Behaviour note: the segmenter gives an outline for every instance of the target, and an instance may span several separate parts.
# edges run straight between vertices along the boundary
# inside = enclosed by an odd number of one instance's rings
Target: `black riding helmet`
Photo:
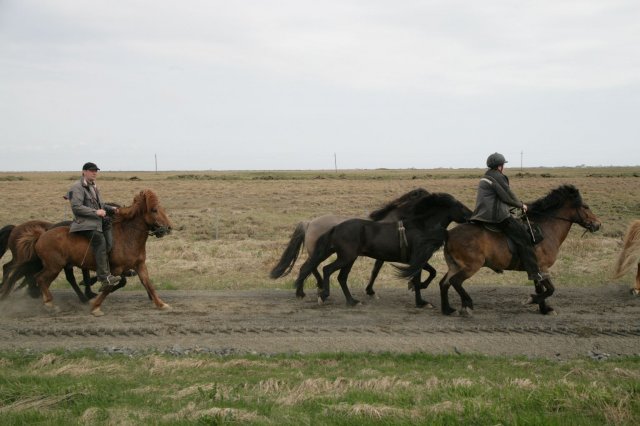
[[[502,154],[496,152],[496,153],[491,154],[487,159],[486,163],[488,168],[494,169],[501,165],[507,163],[506,159],[505,158]]]

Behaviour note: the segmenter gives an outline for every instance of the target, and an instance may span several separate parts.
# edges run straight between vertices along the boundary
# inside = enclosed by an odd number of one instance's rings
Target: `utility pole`
[[[334,151],[334,164],[336,174],[338,172],[337,163],[337,155]]]
[[[521,151],[521,154],[520,169],[521,174],[523,171],[523,151]]]
[[[155,160],[155,171],[156,175],[158,173],[157,160],[157,154],[154,154]]]

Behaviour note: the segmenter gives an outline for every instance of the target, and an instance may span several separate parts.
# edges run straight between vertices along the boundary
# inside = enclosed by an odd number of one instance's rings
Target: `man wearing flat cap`
[[[110,270],[108,256],[112,246],[112,239],[111,228],[107,216],[117,213],[117,208],[103,203],[96,181],[97,174],[100,169],[92,162],[88,162],[83,165],[81,179],[72,185],[68,194],[74,219],[70,227],[70,232],[81,234],[89,240],[96,262],[96,270],[98,279],[102,284],[100,291],[104,291],[110,289],[120,281],[120,277],[111,275]]]

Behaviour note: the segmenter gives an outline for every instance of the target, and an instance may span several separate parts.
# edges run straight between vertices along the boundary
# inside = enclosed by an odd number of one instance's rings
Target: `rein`
[[[562,217],[557,216],[548,214],[534,214],[534,215],[560,220],[568,222],[572,224],[575,223],[585,228],[585,230],[582,236],[583,236],[588,232],[590,231],[588,226],[585,223],[584,219],[580,213],[579,208],[580,207],[576,207],[575,209],[576,213],[578,219],[569,219]]]

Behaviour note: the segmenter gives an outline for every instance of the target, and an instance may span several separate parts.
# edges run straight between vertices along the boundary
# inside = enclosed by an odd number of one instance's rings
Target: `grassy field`
[[[634,425],[640,423],[640,358],[597,360],[579,358],[567,362],[450,355],[349,354],[256,356],[221,356],[202,354],[176,357],[154,353],[108,355],[100,352],[0,352],[0,424],[346,424],[607,424]],[[153,281],[161,289],[210,289],[291,288],[293,277],[277,281],[268,280],[268,272],[277,260],[297,222],[328,213],[360,217],[405,192],[418,187],[450,193],[473,208],[477,182],[484,170],[417,170],[246,172],[100,172],[99,183],[107,199],[127,206],[138,191],[149,188],[156,191],[175,224],[175,232],[166,238],[148,240],[148,263]],[[558,286],[594,286],[606,284],[628,222],[640,217],[640,168],[529,169],[509,172],[514,191],[529,202],[564,183],[574,184],[605,226],[599,233],[586,235],[575,225],[552,271]],[[70,218],[68,203],[62,198],[78,173],[0,173],[0,226],[38,219],[57,221]],[[480,272],[467,283],[527,285],[523,274]],[[358,260],[350,278],[352,288],[361,291],[368,277],[372,261]],[[389,267],[382,270],[378,286],[405,286]],[[446,269],[440,252],[432,262],[441,273]],[[59,278],[54,287],[68,287]]]
[[[52,352],[43,354],[0,353],[0,413],[2,425],[45,424],[271,424],[275,425],[366,424],[466,424],[485,425],[508,424],[546,425],[636,425],[640,420],[640,370],[637,359],[600,361],[581,360],[565,363],[537,360],[492,358],[476,356],[448,356],[377,354],[355,354],[224,357],[205,355],[183,357],[155,354],[143,354],[135,356]]]
[[[174,223],[176,232],[161,240],[151,238],[148,244],[148,264],[155,284],[161,289],[234,289],[276,287],[287,288],[293,284],[293,276],[275,282],[268,279],[268,272],[278,259],[297,223],[327,213],[351,216],[364,216],[387,201],[417,187],[423,187],[431,191],[449,192],[473,208],[478,179],[484,171],[480,169],[438,169],[434,170],[370,170],[333,172],[328,171],[228,172],[101,172],[98,179],[105,199],[125,205],[129,205],[138,191],[149,188],[156,191]],[[620,240],[629,222],[640,217],[640,200],[637,189],[640,183],[640,168],[565,168],[513,170],[509,173],[514,191],[526,201],[535,200],[561,184],[571,183],[580,189],[584,199],[605,225],[598,234],[584,236],[581,228],[574,226],[552,271],[558,285],[589,286],[608,282],[612,265],[620,247]],[[0,226],[20,223],[31,219],[64,220],[72,217],[67,202],[62,198],[78,174],[71,172],[50,173],[0,173]],[[527,283],[524,274],[510,272],[500,275],[483,270],[467,283],[510,284]],[[372,261],[365,259],[356,263],[349,280],[356,289],[366,284]],[[379,279],[381,285],[405,285],[394,277],[393,268],[384,268]],[[436,253],[433,264],[442,273],[445,268],[441,253]],[[55,285],[67,285],[59,279]]]

